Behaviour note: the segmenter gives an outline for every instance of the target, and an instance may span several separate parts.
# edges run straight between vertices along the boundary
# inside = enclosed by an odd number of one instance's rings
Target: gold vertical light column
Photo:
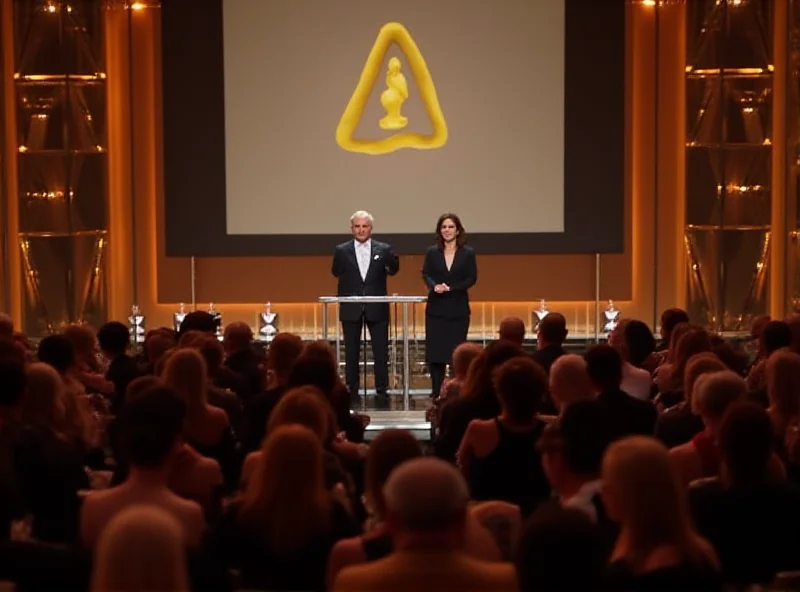
[[[15,99],[18,230],[16,251],[23,272],[21,328],[30,335],[40,335],[61,329],[70,322],[85,321],[97,326],[107,319],[106,282],[106,252],[108,241],[107,206],[108,183],[107,156],[104,0],[33,0],[13,3],[14,29],[14,81]]]
[[[718,0],[687,0],[686,117],[685,155],[686,171],[685,199],[686,219],[684,242],[686,255],[687,307],[693,319],[720,331],[740,331],[747,328],[753,316],[766,313],[769,306],[769,267],[772,244],[773,150],[774,61],[773,42],[773,3],[764,1]]]

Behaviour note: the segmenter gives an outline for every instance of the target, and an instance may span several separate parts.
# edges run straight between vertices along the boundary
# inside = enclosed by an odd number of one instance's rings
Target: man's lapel
[[[373,263],[375,262],[375,258],[378,253],[375,241],[371,239],[370,244],[370,258],[369,263],[366,274],[366,278],[368,278],[373,268]]]

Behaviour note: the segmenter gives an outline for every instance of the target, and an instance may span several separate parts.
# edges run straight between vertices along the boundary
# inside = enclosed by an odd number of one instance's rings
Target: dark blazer
[[[430,246],[426,253],[422,271],[423,278],[429,290],[426,311],[426,315],[438,317],[453,318],[468,317],[470,313],[468,290],[477,282],[477,269],[476,258],[474,250],[468,246],[462,246],[457,249],[451,268],[448,272],[443,252],[437,245]],[[434,286],[441,283],[445,283],[450,287],[450,291],[440,294],[434,293]]]
[[[607,421],[614,440],[633,435],[654,435],[657,413],[655,406],[650,402],[637,399],[618,389],[601,392],[596,399],[606,416]]]
[[[336,246],[332,264],[332,274],[338,279],[337,296],[387,296],[387,277],[395,275],[399,270],[399,260],[389,245],[372,239],[370,266],[366,275],[366,279],[362,280],[355,251],[354,241],[351,240]],[[375,303],[365,305],[355,304],[343,304],[340,308],[340,320],[346,322],[358,321],[363,313],[367,322],[389,321],[389,303]]]

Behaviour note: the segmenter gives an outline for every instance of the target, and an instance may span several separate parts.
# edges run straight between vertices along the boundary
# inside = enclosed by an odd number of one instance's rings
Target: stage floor
[[[425,419],[426,411],[431,404],[431,399],[428,393],[411,392],[409,398],[409,410],[404,409],[403,395],[390,393],[388,406],[376,404],[374,393],[369,393],[366,397],[362,396],[359,404],[355,404],[352,411],[370,416],[370,424],[366,427],[365,439],[370,440],[377,436],[384,429],[402,429],[410,431],[419,441],[430,441],[430,423]]]

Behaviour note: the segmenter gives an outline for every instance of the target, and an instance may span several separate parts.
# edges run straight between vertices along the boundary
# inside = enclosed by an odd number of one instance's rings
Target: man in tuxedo
[[[338,245],[335,249],[332,266],[332,273],[338,280],[337,296],[387,296],[387,277],[395,275],[399,270],[399,260],[389,245],[372,239],[373,216],[365,211],[358,211],[351,216],[351,229],[354,239]],[[388,303],[372,303],[368,304],[342,303],[339,315],[342,325],[345,349],[346,371],[346,381],[351,393],[358,394],[360,378],[359,362],[362,332],[365,322],[370,334],[374,361],[375,386],[378,395],[385,398],[388,385],[388,337],[390,308]]]

